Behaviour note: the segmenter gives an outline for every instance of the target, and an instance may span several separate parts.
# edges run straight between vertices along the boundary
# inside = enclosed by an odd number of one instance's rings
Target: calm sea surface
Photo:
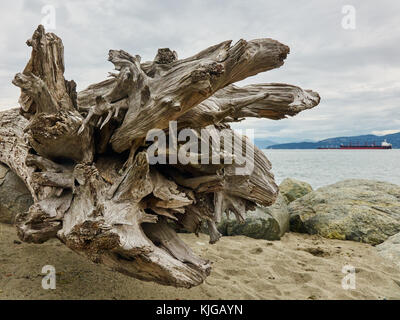
[[[314,189],[323,186],[334,183],[338,181],[351,178],[379,180],[394,183],[400,185],[400,149],[384,150],[272,150],[263,150],[272,164],[272,171],[278,184],[287,177],[293,178],[305,181],[311,184]]]

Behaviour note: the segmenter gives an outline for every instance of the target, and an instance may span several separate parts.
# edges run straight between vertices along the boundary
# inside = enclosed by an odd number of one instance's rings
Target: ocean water
[[[308,182],[314,189],[343,180],[352,178],[361,179],[369,179],[389,182],[400,185],[400,149],[384,150],[275,150],[267,149],[263,151],[272,163],[272,171],[278,184],[284,179],[289,177]]]

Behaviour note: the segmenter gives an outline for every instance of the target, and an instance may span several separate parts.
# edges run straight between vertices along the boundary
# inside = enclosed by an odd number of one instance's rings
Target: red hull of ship
[[[344,150],[352,150],[369,149],[392,149],[392,147],[390,146],[387,147],[383,146],[342,146],[339,148],[328,148],[320,147],[317,149],[332,149],[339,150],[337,149]]]
[[[377,146],[371,146],[373,147],[365,146],[356,147],[350,146],[352,147],[342,147],[339,149],[391,149],[391,147]]]

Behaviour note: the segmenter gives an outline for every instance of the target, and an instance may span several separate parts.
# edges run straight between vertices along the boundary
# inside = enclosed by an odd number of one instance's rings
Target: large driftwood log
[[[97,263],[102,263],[118,271],[137,278],[174,286],[189,287],[200,284],[210,272],[210,262],[198,257],[179,238],[171,226],[171,222],[191,232],[198,232],[203,222],[207,223],[210,233],[210,243],[216,242],[220,236],[215,225],[224,213],[233,213],[241,221],[246,211],[258,204],[268,206],[274,202],[278,192],[268,159],[247,137],[239,135],[231,130],[228,123],[251,117],[280,119],[317,106],[320,99],[317,93],[286,84],[262,84],[237,87],[232,84],[258,73],[280,67],[289,52],[288,47],[272,39],[242,40],[232,46],[230,40],[213,46],[189,58],[178,60],[176,52],[169,49],[159,49],[154,61],[141,63],[139,56],[133,56],[122,50],[110,50],[109,57],[117,72],[110,74],[110,79],[97,83],[78,93],[74,82],[65,80],[63,48],[61,39],[39,26],[27,44],[32,47],[32,55],[24,71],[15,76],[13,83],[21,89],[20,108],[0,113],[0,161],[6,164],[22,178],[31,192],[34,202],[29,211],[20,213],[17,218],[18,235],[23,241],[41,243],[55,236],[70,248]],[[150,142],[147,135],[155,129],[167,134],[168,143],[153,154],[158,159],[165,159],[167,163],[153,163],[151,152],[161,141]],[[171,122],[178,129],[189,129],[186,139],[176,138],[171,130]]]

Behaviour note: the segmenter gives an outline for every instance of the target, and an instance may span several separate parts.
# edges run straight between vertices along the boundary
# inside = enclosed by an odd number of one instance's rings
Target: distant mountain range
[[[340,137],[325,139],[320,141],[314,142],[309,142],[285,143],[281,144],[265,145],[263,147],[260,143],[256,143],[260,148],[271,149],[316,149],[319,147],[323,147],[338,148],[342,144],[346,145],[350,144],[357,145],[362,145],[366,144],[370,145],[374,143],[379,146],[385,139],[389,143],[391,143],[393,148],[400,148],[400,132],[398,133],[385,135],[383,136],[369,135],[365,135],[346,137]]]
[[[284,144],[298,142],[298,139],[294,138],[287,138],[275,137],[271,140],[269,139],[259,138],[255,138],[254,140],[254,144],[261,149],[265,149],[270,146],[280,144]],[[316,140],[306,139],[305,139],[301,142],[316,142]]]
[[[256,138],[255,140],[254,138],[254,142],[256,146],[262,149],[266,149],[268,147],[272,145],[276,145],[279,142],[266,139],[260,139]]]

